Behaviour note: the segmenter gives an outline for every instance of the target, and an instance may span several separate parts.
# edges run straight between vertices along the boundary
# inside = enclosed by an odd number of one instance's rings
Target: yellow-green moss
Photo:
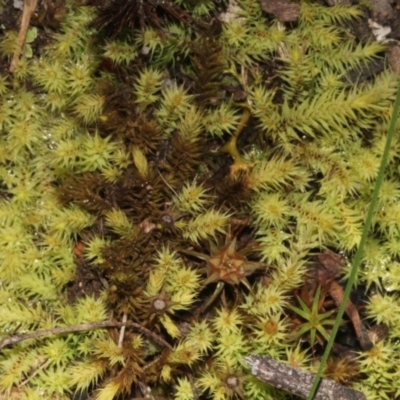
[[[154,396],[190,400],[198,393],[205,398],[285,399],[288,395],[249,377],[241,358],[251,353],[266,354],[309,369],[308,356],[293,341],[286,315],[292,290],[301,286],[311,255],[327,248],[352,255],[360,240],[362,226],[379,165],[396,86],[396,76],[387,70],[370,81],[352,85],[345,74],[378,56],[383,49],[379,43],[359,44],[348,33],[344,23],[361,15],[359,9],[339,6],[329,8],[302,1],[298,26],[290,29],[266,16],[254,0],[239,0],[237,12],[218,27],[210,25],[217,1],[173,2],[180,17],[170,13],[168,22],[160,17],[162,29],[147,19],[145,28],[116,32],[116,39],[97,29],[95,9],[70,2],[63,22],[46,47],[29,59],[21,59],[14,77],[0,77],[1,108],[0,169],[2,194],[0,202],[0,337],[114,318],[132,320],[167,340],[173,348],[172,352],[142,331],[95,330],[27,341],[3,350],[0,357],[0,392],[17,399],[68,399],[74,391],[95,391],[94,399],[109,400],[149,385]],[[360,354],[359,364],[362,375],[358,386],[370,399],[400,396],[400,381],[397,371],[400,329],[397,294],[400,217],[398,202],[400,181],[398,164],[399,140],[397,135],[392,149],[388,171],[358,282],[374,290],[365,310],[372,323],[387,323],[390,335],[370,351]],[[222,290],[214,299],[203,261],[190,256],[190,251],[212,255],[216,247],[224,246],[236,236],[242,238],[247,257],[262,266],[256,278],[251,277],[252,290],[220,281],[216,286]],[[91,270],[103,289],[68,297],[72,281],[82,279],[77,272]],[[4,60],[12,54],[12,33],[6,33],[0,48]],[[207,27],[195,23],[200,15]],[[201,307],[212,297],[206,311]],[[189,24],[186,13],[194,18]]]

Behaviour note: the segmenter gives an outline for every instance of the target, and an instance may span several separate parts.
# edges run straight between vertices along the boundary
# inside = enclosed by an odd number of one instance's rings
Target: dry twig
[[[328,251],[317,256],[319,263],[316,267],[316,273],[318,282],[322,285],[326,285],[328,289],[328,293],[332,298],[337,306],[340,307],[344,297],[344,290],[339,283],[335,280],[340,274],[346,263],[344,258],[337,254]],[[361,347],[364,351],[369,350],[374,346],[368,335],[368,332],[361,319],[356,306],[355,306],[349,298],[346,305],[345,311],[352,323]]]
[[[19,34],[17,40],[17,46],[14,52],[9,71],[13,73],[19,60],[22,50],[24,46],[27,33],[30,23],[31,18],[36,8],[38,0],[24,0],[23,14],[22,15],[21,24]]]
[[[277,361],[265,356],[252,355],[244,358],[245,362],[252,368],[252,374],[260,380],[280,389],[282,389],[303,398],[307,397],[310,391],[315,375],[290,366],[281,362]],[[365,395],[358,391],[348,388],[328,379],[322,379],[315,395],[314,400],[366,400]]]
[[[31,333],[19,335],[15,335],[11,337],[3,339],[0,343],[0,349],[20,342],[25,340],[61,334],[97,329],[117,327],[132,327],[137,330],[150,337],[156,342],[172,351],[172,346],[162,338],[144,327],[136,323],[127,321],[128,322],[123,322],[103,321],[101,322],[88,323],[77,325],[50,329],[38,331]]]
[[[354,330],[359,341],[362,350],[367,351],[373,347],[373,343],[369,337],[368,332],[361,319],[357,309],[355,305],[349,299],[345,307],[345,311],[348,316],[353,324]],[[343,300],[344,295],[344,291],[340,284],[335,281],[333,281],[330,286],[329,293],[332,298],[337,306],[339,306]]]

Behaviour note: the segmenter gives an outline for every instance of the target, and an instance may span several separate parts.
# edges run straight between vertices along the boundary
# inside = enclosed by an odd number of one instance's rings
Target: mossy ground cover
[[[397,86],[397,76],[388,68],[368,78],[353,75],[381,57],[386,47],[378,42],[360,42],[353,34],[349,23],[363,17],[361,8],[344,6],[327,7],[302,1],[297,21],[283,24],[261,10],[259,2],[172,1],[106,2],[100,7],[73,0],[42,5],[32,23],[31,53],[23,53],[12,75],[7,70],[16,46],[18,13],[6,2],[2,13],[9,13],[1,38],[0,235],[0,326],[2,338],[70,326],[71,332],[27,340],[2,349],[0,364],[0,391],[5,399],[65,399],[86,395],[102,400],[145,397],[147,392],[156,399],[288,399],[292,396],[252,377],[242,358],[251,354],[262,354],[310,371],[316,371],[337,309],[334,287],[343,285],[362,234],[363,225],[380,164]],[[373,346],[364,350],[352,321],[345,317],[324,375],[362,391],[370,399],[395,399],[400,396],[399,355],[400,319],[399,287],[400,283],[400,199],[399,134],[395,134],[385,178],[352,301]],[[133,322],[134,326],[73,332],[73,327],[102,321]],[[320,273],[327,268],[326,257],[334,261],[335,274]]]

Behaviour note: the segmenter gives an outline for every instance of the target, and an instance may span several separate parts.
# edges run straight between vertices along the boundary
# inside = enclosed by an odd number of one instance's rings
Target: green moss
[[[340,6],[328,8],[303,1],[298,24],[290,29],[266,16],[254,0],[241,0],[233,15],[223,14],[224,23],[214,20],[217,4],[211,1],[159,3],[140,24],[141,11],[133,5],[126,12],[125,26],[110,33],[115,15],[103,14],[96,20],[98,10],[70,1],[63,22],[40,53],[19,62],[15,75],[0,77],[1,107],[0,170],[2,193],[0,204],[0,328],[2,336],[110,319],[135,321],[145,330],[93,330],[26,341],[3,350],[0,359],[0,391],[11,398],[68,399],[74,391],[90,391],[97,400],[108,400],[149,387],[154,396],[194,400],[196,391],[205,398],[285,399],[287,394],[249,377],[242,358],[251,353],[264,354],[313,370],[308,355],[319,357],[321,350],[313,340],[301,346],[293,340],[293,324],[289,317],[294,290],[303,286],[313,255],[328,248],[352,256],[360,240],[364,218],[378,170],[398,78],[388,70],[368,82],[350,83],[346,74],[380,55],[384,47],[376,43],[360,44],[348,34],[344,23],[361,15],[359,9]],[[396,368],[400,330],[397,307],[400,218],[398,203],[400,179],[398,166],[399,140],[395,138],[387,173],[358,282],[367,288],[366,316],[371,324],[384,323],[389,326],[389,336],[358,357],[360,372],[358,387],[371,398],[395,398],[400,392]],[[209,280],[207,261],[234,241],[238,253],[260,269],[244,271],[246,285]],[[7,32],[0,49],[3,59],[11,56],[13,32]],[[149,330],[169,343],[172,350],[149,334]],[[235,266],[219,263],[225,275]]]

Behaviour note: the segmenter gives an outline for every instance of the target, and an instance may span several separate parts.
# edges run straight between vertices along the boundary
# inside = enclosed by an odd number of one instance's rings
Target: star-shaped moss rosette
[[[230,243],[219,250],[215,248],[212,248],[212,253],[211,257],[207,257],[207,273],[208,277],[203,284],[208,284],[213,282],[222,281],[234,285],[242,283],[250,290],[250,286],[246,276],[251,274],[256,269],[260,267],[260,263],[251,262],[249,261],[237,251],[237,240],[235,237]]]
[[[209,369],[200,377],[198,384],[199,388],[202,393],[209,392],[214,400],[233,399],[245,399],[244,384],[251,376],[247,374],[240,368],[235,368],[230,365],[230,361],[226,358],[225,362],[214,362]]]
[[[206,272],[207,276],[203,283],[204,286],[214,282],[227,283],[231,285],[239,285],[241,282],[245,287],[251,291],[251,287],[246,277],[252,274],[257,269],[261,268],[266,265],[261,262],[257,262],[249,261],[243,254],[247,249],[238,249],[237,242],[237,238],[235,237],[227,244],[220,248],[214,243],[210,242],[210,255],[205,254],[190,250],[180,250],[181,253],[206,261],[206,267],[200,271]]]
[[[298,301],[300,304],[301,308],[289,305],[289,308],[301,317],[304,321],[294,333],[296,337],[300,337],[309,332],[311,346],[314,345],[316,340],[321,343],[324,338],[327,342],[329,339],[329,334],[324,325],[333,325],[335,321],[334,318],[330,318],[335,310],[320,313],[321,298],[320,295],[321,290],[320,285],[317,290],[311,307],[308,307],[302,299],[298,297]]]

